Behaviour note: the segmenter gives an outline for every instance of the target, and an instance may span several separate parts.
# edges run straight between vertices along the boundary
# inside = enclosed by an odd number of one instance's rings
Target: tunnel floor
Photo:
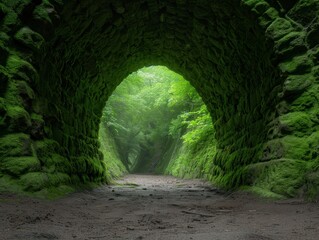
[[[83,239],[87,240],[94,239],[183,239],[258,240],[279,240],[318,239],[319,229],[319,203],[306,203],[299,199],[280,200],[274,201],[257,198],[247,193],[239,192],[230,194],[222,192],[205,182],[198,180],[184,180],[166,176],[138,175],[128,175],[111,186],[104,186],[94,190],[75,193],[60,199],[51,201],[35,199],[8,194],[0,194],[0,239]]]

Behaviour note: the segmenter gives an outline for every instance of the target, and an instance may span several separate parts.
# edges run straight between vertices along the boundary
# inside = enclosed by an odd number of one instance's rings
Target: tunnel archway
[[[83,182],[105,182],[105,169],[99,149],[98,128],[103,106],[115,87],[129,74],[144,66],[165,65],[186,77],[198,91],[211,113],[216,130],[218,152],[213,160],[213,180],[223,187],[232,188],[244,184],[252,184],[259,176],[267,174],[268,163],[276,161],[272,166],[286,167],[294,169],[301,164],[299,160],[314,160],[317,150],[307,152],[319,135],[313,135],[317,128],[316,120],[312,118],[315,105],[315,76],[318,72],[317,63],[316,40],[309,34],[293,19],[284,16],[286,5],[264,1],[188,1],[184,0],[172,1],[103,1],[70,1],[63,3],[56,1],[18,1],[3,7],[4,44],[1,48],[4,67],[2,81],[7,84],[3,91],[2,110],[3,120],[2,149],[1,153],[5,159],[2,172],[22,185],[24,190],[37,191],[49,186]],[[292,17],[299,16],[303,4],[294,8],[288,5]],[[306,139],[310,139],[304,149],[292,150]],[[17,170],[11,166],[14,161],[20,166]],[[309,41],[304,43],[306,33]],[[291,195],[295,194],[295,190],[291,190]]]

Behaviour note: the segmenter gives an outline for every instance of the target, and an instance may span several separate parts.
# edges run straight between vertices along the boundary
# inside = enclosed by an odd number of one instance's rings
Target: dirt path
[[[37,200],[5,194],[0,194],[0,239],[6,240],[17,239],[29,240],[50,239],[60,239],[64,240],[77,239],[86,240],[103,239],[137,239],[184,240],[189,239],[208,240],[299,240],[319,240],[319,203],[305,203],[300,200],[294,199],[279,201],[260,200],[248,194],[240,193],[229,195],[221,193],[216,189],[198,180],[184,180],[163,176],[129,175],[119,182],[118,186],[105,186],[95,190],[77,193],[58,200],[52,201]]]

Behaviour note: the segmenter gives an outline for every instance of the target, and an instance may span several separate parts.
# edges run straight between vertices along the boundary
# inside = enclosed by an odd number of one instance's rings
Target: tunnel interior
[[[282,194],[295,195],[304,184],[304,178],[287,190],[288,182],[302,171],[304,176],[307,172],[307,165],[318,166],[318,150],[316,143],[319,137],[318,130],[317,94],[318,74],[318,40],[314,37],[318,30],[316,23],[308,26],[311,16],[311,12],[298,23],[298,18],[305,9],[309,9],[308,2],[313,9],[319,9],[315,1],[300,1],[285,7],[285,0],[275,4],[270,1],[205,1],[178,0],[174,1],[136,0],[128,2],[122,1],[17,1],[3,4],[0,13],[2,27],[1,38],[1,89],[0,93],[1,135],[0,153],[3,157],[1,168],[2,180],[20,186],[25,191],[40,191],[44,188],[91,182],[108,182],[103,156],[99,150],[98,133],[102,110],[109,96],[127,75],[145,66],[164,65],[187,78],[199,93],[211,114],[216,131],[217,153],[212,162],[212,171],[210,180],[222,187],[230,189],[243,185],[253,184],[262,176],[261,186],[267,185],[267,179],[275,179],[278,174],[270,175],[278,170],[287,174],[287,183],[281,184],[281,188],[270,190]],[[314,173],[309,181],[311,190],[316,189]]]

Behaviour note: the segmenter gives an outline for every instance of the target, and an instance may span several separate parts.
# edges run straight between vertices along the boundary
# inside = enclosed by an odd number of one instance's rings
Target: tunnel
[[[89,183],[104,183],[108,181],[102,154],[99,150],[98,132],[102,110],[108,98],[125,77],[143,67],[154,65],[166,66],[188,79],[203,99],[211,115],[216,131],[217,153],[211,161],[212,169],[210,180],[224,189],[235,189],[244,185],[266,188],[275,193],[291,196],[317,194],[319,181],[319,116],[318,99],[319,21],[317,17],[319,4],[316,0],[277,1],[269,0],[202,0],[198,1],[188,0],[135,0],[131,1],[107,0],[88,1],[84,0],[15,0],[0,2],[0,172],[1,184],[11,191],[39,192],[53,187],[58,188]]]

